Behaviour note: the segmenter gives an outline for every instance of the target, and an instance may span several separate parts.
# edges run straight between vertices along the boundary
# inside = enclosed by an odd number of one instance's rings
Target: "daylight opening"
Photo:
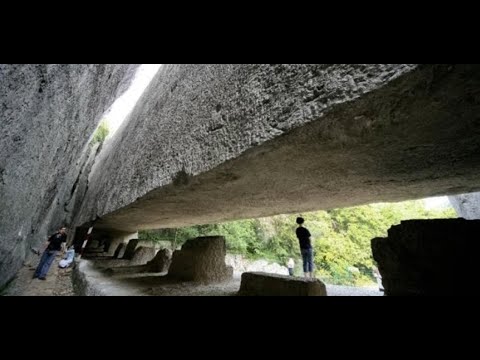
[[[106,136],[105,141],[113,137],[113,136],[123,123],[133,109],[139,99],[151,81],[162,65],[163,64],[142,64],[138,69],[132,82],[130,87],[122,96],[118,98],[105,115],[101,123],[108,129],[108,133]]]

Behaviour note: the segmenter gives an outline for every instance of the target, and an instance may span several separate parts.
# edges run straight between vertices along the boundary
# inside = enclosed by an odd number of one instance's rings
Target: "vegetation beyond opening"
[[[103,143],[109,133],[109,129],[107,120],[104,119],[99,126],[95,132],[92,140],[91,143],[92,146],[98,143]]]
[[[374,264],[372,258],[370,241],[374,238],[386,236],[389,228],[403,220],[413,219],[456,218],[456,213],[452,207],[426,209],[423,199],[398,203],[386,203],[298,214],[273,216],[273,217],[235,221],[218,224],[201,225],[174,229],[166,229],[143,231],[139,234],[141,240],[162,241],[169,241],[174,249],[179,247],[188,239],[200,236],[222,235],[226,237],[228,252],[239,254],[255,259],[267,259],[285,265],[289,257],[296,259],[295,274],[302,275],[302,262],[297,239],[295,235],[296,217],[300,215],[305,218],[305,225],[312,235],[316,276],[329,284],[364,286],[375,282],[372,270]]]

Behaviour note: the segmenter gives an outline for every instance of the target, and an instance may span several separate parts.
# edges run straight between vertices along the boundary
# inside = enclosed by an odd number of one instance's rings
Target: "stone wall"
[[[456,212],[459,217],[469,220],[476,219],[480,219],[480,193],[472,193],[464,194],[449,196],[449,200]]]
[[[23,262],[31,253],[29,248],[45,241],[47,236],[63,224],[70,224],[74,212],[82,199],[87,187],[81,185],[86,171],[85,167],[90,154],[88,143],[104,113],[115,100],[127,89],[138,65],[104,64],[0,64],[0,286],[12,278]]]
[[[416,220],[402,221],[400,225],[393,226],[389,229],[387,238],[376,238],[372,240],[373,257],[377,261],[386,295],[447,295],[474,294],[478,293],[476,285],[478,269],[478,255],[480,251],[480,244],[475,234],[480,234],[480,220],[450,219],[437,219],[433,220]]]

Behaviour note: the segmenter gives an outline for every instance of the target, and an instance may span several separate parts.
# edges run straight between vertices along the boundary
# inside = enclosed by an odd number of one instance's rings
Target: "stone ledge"
[[[238,295],[241,296],[327,296],[325,284],[318,279],[310,279],[257,272],[247,272],[242,274],[241,286]]]

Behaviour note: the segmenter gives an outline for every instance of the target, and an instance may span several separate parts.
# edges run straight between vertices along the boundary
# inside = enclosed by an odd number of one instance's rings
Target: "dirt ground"
[[[58,264],[61,259],[61,255],[58,255],[51,266],[46,278],[46,280],[32,279],[35,270],[39,260],[39,258],[30,264],[25,264],[19,272],[11,284],[2,295],[7,296],[72,296],[74,295],[71,277],[72,268],[63,269],[59,268]]]

